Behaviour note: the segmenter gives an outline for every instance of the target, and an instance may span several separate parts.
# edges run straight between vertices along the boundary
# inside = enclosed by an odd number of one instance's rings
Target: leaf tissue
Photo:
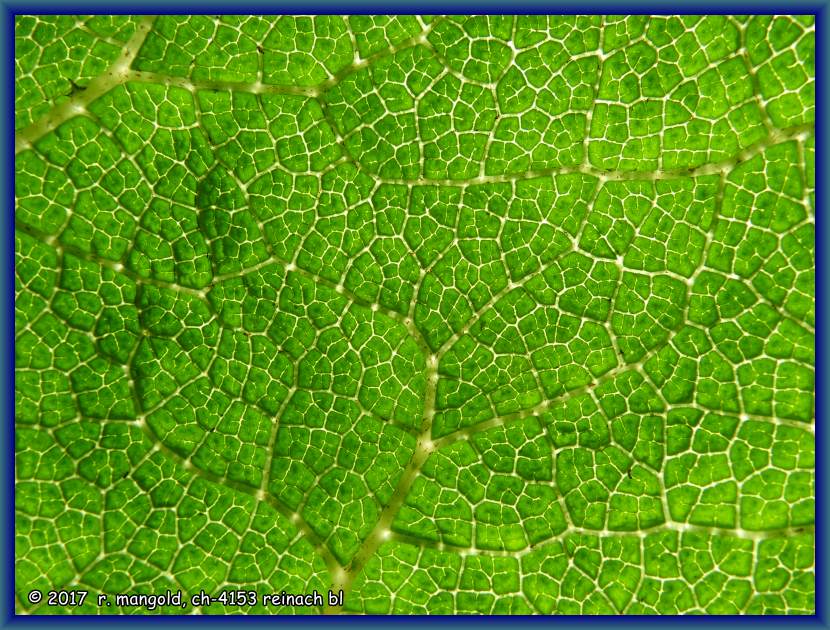
[[[20,15],[15,18],[16,600],[19,614],[419,613],[424,614],[814,614],[815,29],[813,16],[120,16]]]

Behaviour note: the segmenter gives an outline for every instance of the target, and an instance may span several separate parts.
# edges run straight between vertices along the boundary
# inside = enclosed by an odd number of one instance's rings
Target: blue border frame
[[[826,2],[816,13],[816,110],[815,135],[817,144],[815,159],[816,188],[815,197],[816,247],[816,324],[822,323],[827,314],[828,279],[826,274],[828,259],[825,247],[828,242],[828,221],[822,214],[826,207],[826,193],[825,184],[828,180],[828,163],[825,159],[828,145],[826,109],[828,103],[827,56],[828,51],[826,38],[830,30],[830,13]],[[828,382],[826,363],[828,355],[828,341],[822,326],[817,324],[815,331],[816,362],[815,366],[816,388],[815,414],[816,468],[816,617],[824,626],[828,623],[827,596],[828,592],[827,577],[828,550],[826,538],[828,508],[827,493],[827,467],[824,457],[828,452],[828,434],[822,420],[826,418]]]
[[[202,624],[231,626],[238,623],[294,625],[307,628],[346,624],[384,625],[389,623],[457,625],[483,623],[497,625],[553,625],[574,628],[584,625],[602,627],[674,624],[690,627],[708,627],[714,624],[761,625],[767,628],[785,628],[790,626],[829,627],[827,577],[828,547],[824,529],[828,526],[827,465],[823,457],[830,453],[830,434],[821,422],[826,417],[830,379],[826,371],[829,343],[822,325],[815,326],[816,373],[816,615],[796,617],[740,616],[736,615],[684,617],[618,616],[553,617],[531,616],[450,617],[316,616],[292,618],[257,615],[245,617],[213,616],[23,616],[15,614],[14,581],[15,558],[14,519],[14,397],[14,173],[14,16],[21,14],[75,14],[80,13],[147,14],[350,13],[361,14],[472,13],[508,13],[605,14],[805,14],[816,15],[816,217],[816,322],[820,325],[827,314],[828,276],[828,219],[822,215],[828,201],[824,183],[830,181],[830,162],[825,160],[828,143],[827,110],[828,101],[827,57],[830,33],[830,0],[781,0],[778,4],[737,0],[728,0],[715,4],[699,3],[677,4],[667,0],[648,2],[633,0],[627,3],[608,1],[562,0],[554,5],[544,0],[517,0],[506,7],[501,0],[453,1],[430,0],[392,5],[374,0],[357,0],[347,5],[330,0],[312,0],[278,3],[265,0],[244,0],[244,4],[230,4],[215,0],[199,3],[188,0],[148,0],[132,6],[114,7],[101,0],[85,0],[71,4],[34,0],[28,2],[0,0],[0,24],[5,62],[0,67],[7,116],[0,117],[0,130],[6,141],[0,186],[7,209],[1,217],[0,259],[6,261],[0,274],[0,293],[10,298],[0,315],[3,349],[0,370],[3,380],[0,401],[5,430],[0,433],[0,453],[7,454],[0,469],[0,493],[5,508],[0,523],[4,544],[4,565],[0,580],[0,625],[47,627],[60,624],[71,625],[125,623],[133,625]]]

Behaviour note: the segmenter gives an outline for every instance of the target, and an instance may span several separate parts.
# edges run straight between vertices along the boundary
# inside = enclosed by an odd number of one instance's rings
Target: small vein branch
[[[375,554],[378,548],[392,536],[391,528],[394,520],[405,500],[413,483],[430,455],[436,448],[430,437],[435,410],[435,403],[437,379],[437,357],[431,354],[427,361],[427,385],[421,431],[412,455],[397,484],[391,500],[384,508],[378,520],[350,564],[335,580],[333,590],[342,589],[347,599],[355,580],[367,563]],[[325,610],[329,614],[342,612],[341,607],[330,607]]]
[[[129,69],[151,29],[157,16],[144,16],[138,23],[134,34],[125,45],[122,53],[106,72],[90,81],[88,85],[66,101],[54,107],[43,116],[15,134],[15,154],[28,148],[35,142],[67,120],[84,112],[90,103],[115,87],[127,81],[130,76]]]

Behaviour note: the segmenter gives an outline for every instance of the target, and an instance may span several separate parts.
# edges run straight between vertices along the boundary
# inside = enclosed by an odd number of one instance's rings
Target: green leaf
[[[15,21],[16,610],[36,614],[106,613],[803,614],[815,613],[815,28],[812,16],[18,16]],[[181,591],[183,603],[135,606],[116,601],[115,594],[152,595]],[[29,597],[31,591],[88,591],[86,600],[56,607]],[[317,592],[323,605],[279,606],[263,596]],[[246,592],[246,600],[192,601],[201,593]]]

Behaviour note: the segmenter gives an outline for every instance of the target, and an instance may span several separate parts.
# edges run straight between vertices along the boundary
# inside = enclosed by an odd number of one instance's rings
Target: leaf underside
[[[18,612],[43,614],[114,613],[814,614],[815,32],[813,16],[218,16],[59,16],[17,16],[15,24],[16,232],[16,592]],[[97,594],[164,592],[243,590],[261,594],[345,591],[343,606],[222,605],[146,608],[97,604]],[[31,589],[89,591],[84,604],[55,607],[29,603]]]

